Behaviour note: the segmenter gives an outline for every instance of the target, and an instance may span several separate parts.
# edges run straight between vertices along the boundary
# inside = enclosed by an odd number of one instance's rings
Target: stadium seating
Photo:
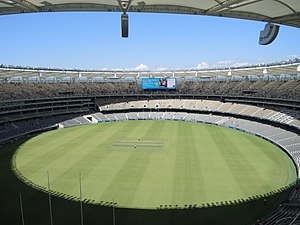
[[[67,121],[72,118],[73,118],[79,115],[76,114],[72,114],[68,115],[62,115],[58,116],[35,119],[27,120],[23,120],[15,122],[6,123],[0,124],[0,146],[5,143],[7,142],[11,142],[14,140],[25,137],[30,136],[34,134],[54,128],[56,129],[59,122]]]
[[[53,84],[45,83],[41,84],[21,83],[0,83],[0,101],[4,101],[22,99],[36,99],[54,97],[79,96],[95,96],[121,94],[137,94],[142,93],[136,82],[103,82],[99,83],[61,83]],[[257,81],[244,81],[218,82],[182,81],[181,86],[177,91],[173,91],[169,94],[191,94],[214,95],[239,96],[250,96],[270,98],[279,98],[300,100],[300,84],[299,80],[283,81],[265,81],[259,80]],[[144,93],[151,93],[151,91],[147,91]],[[157,91],[153,93],[161,93]]]
[[[53,97],[80,96],[92,96],[112,94],[126,94],[137,93],[137,88],[136,84],[132,82],[128,82],[116,83],[104,82],[106,83],[87,83],[53,84],[30,84],[0,83],[0,101],[16,100],[21,99],[37,99]]]
[[[298,115],[299,117],[297,110],[281,110],[281,112],[272,109],[268,109],[261,107],[250,105],[240,104],[224,103],[219,101],[201,100],[202,101],[189,99],[184,100],[176,99],[171,100],[153,100],[137,101],[122,103],[111,104],[98,107],[101,112],[120,110],[128,110],[134,108],[143,110],[145,105],[149,109],[165,111],[171,109],[182,109],[194,111],[211,112],[215,112],[231,114],[235,114],[247,116],[255,118],[259,118],[272,121],[300,128],[299,124]],[[167,114],[163,116],[166,118],[173,119]]]
[[[243,96],[251,96],[271,98],[300,99],[300,93],[299,95],[300,86],[300,82],[296,80],[288,81],[267,81],[260,80],[256,81],[246,81],[224,82],[203,82],[187,81],[183,83],[180,89],[180,93],[184,94],[187,93],[196,93],[206,95],[220,95]]]

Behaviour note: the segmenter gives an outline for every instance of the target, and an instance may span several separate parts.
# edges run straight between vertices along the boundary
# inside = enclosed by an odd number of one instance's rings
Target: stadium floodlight
[[[53,217],[52,208],[51,193],[50,178],[49,172],[47,170],[48,184],[48,195],[49,205],[50,221],[50,225],[53,225]]]
[[[19,194],[20,207],[21,213],[22,225],[25,225],[24,214],[23,205],[22,200],[22,196],[20,192]]]
[[[279,30],[280,26],[271,23],[267,23],[265,26],[264,31],[263,29],[260,33],[259,42],[260,45],[268,45],[272,43],[276,38],[279,32]]]
[[[121,24],[122,34],[122,38],[128,38],[128,27],[129,27],[128,23],[129,19],[127,14],[126,13],[128,12],[132,2],[132,0],[118,0],[119,5],[122,12],[123,12],[121,16]]]
[[[81,217],[81,225],[84,225],[83,216],[83,206],[82,202],[83,204],[82,191],[82,183],[81,181],[82,177],[80,172],[79,174],[79,181],[80,195],[80,211],[81,215],[80,213]]]
[[[116,204],[113,199],[112,209],[113,217],[113,225],[117,224],[116,223],[115,212],[115,206]]]

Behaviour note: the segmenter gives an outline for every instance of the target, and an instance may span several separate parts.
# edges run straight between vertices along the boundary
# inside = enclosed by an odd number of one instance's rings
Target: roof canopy
[[[131,8],[130,6],[129,12],[144,12],[167,13],[205,15],[225,17],[271,22],[296,27],[300,27],[300,0],[132,0],[134,1],[128,0],[47,0],[43,1],[39,0],[0,0],[0,15],[36,12],[52,12],[75,11],[104,11],[121,12],[119,1],[130,2]]]
[[[181,77],[196,76],[200,77],[233,76],[245,76],[254,75],[259,76],[268,75],[279,76],[284,74],[295,75],[299,74],[300,68],[300,60],[296,59],[298,60],[288,62],[276,63],[265,65],[259,65],[246,67],[230,68],[220,68],[197,70],[155,71],[110,71],[98,70],[100,71],[92,70],[70,70],[56,69],[13,67],[0,66],[0,79],[2,78],[21,77],[25,78],[32,77],[54,77],[58,78],[65,77],[71,77],[73,78],[82,76],[83,77],[98,77],[109,78],[140,77]]]

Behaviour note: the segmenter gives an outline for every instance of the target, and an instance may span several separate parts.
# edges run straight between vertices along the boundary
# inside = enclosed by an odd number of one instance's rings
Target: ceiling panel
[[[3,7],[14,7],[8,4],[5,4],[1,2],[0,3],[0,8]]]
[[[267,0],[259,2],[258,2],[247,5],[233,9],[233,11],[242,11],[247,12],[264,15],[270,17],[276,17],[286,15],[293,13],[289,8],[285,6],[280,3],[273,0]],[[299,0],[299,4],[300,2],[300,0]]]

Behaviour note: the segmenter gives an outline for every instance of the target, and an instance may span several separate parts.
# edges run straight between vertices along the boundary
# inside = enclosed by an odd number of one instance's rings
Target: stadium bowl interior
[[[296,216],[299,210],[298,171],[299,167],[300,87],[297,72],[300,62],[295,60],[290,62],[278,63],[262,66],[273,73],[274,77],[251,76],[262,71],[262,67],[245,67],[231,72],[236,74],[236,79],[214,76],[215,70],[208,71],[212,79],[191,78],[192,71],[181,71],[169,78],[134,78],[131,73],[122,72],[119,79],[109,80],[110,74],[95,75],[89,71],[82,71],[83,76],[79,80],[74,71],[43,69],[44,78],[35,79],[42,69],[1,66],[0,101],[0,139],[1,181],[0,224],[20,224],[23,215],[27,224],[49,224],[51,219],[56,224],[79,224],[82,218],[86,224],[153,224],[157,225],[196,224],[231,224],[274,224],[279,220],[287,224],[300,221]],[[177,131],[177,138],[184,136],[182,130],[196,130],[193,126],[216,127],[219,133],[221,128],[231,133],[228,137],[244,135],[260,140],[253,143],[261,152],[263,148],[258,146],[258,142],[266,143],[276,150],[265,157],[278,166],[275,155],[279,156],[279,160],[287,160],[289,166],[281,167],[275,175],[267,164],[259,165],[264,169],[260,171],[257,165],[267,161],[260,161],[263,157],[256,157],[252,175],[261,173],[273,176],[250,184],[258,187],[271,185],[270,180],[275,183],[284,180],[280,185],[267,191],[243,197],[195,203],[197,197],[182,203],[170,202],[148,207],[136,205],[127,206],[112,197],[106,198],[101,195],[94,199],[88,197],[86,192],[86,173],[81,164],[88,150],[75,151],[76,145],[94,143],[109,133],[101,130],[97,140],[93,139],[93,130],[105,126],[121,126],[127,122],[145,123],[149,122],[170,123],[182,128],[171,129],[168,134],[172,140],[172,132]],[[148,150],[159,149],[155,154],[160,154],[168,144],[159,134],[161,125],[154,125],[149,129],[154,136],[144,139],[147,135],[141,125],[137,125],[133,134],[128,127],[109,130],[116,135],[109,142],[117,160],[119,154],[129,158],[127,162],[134,156],[141,155],[141,150],[150,157],[155,158],[154,154],[149,154]],[[60,167],[55,164],[56,160],[62,160],[66,166],[76,154],[78,162],[74,174],[70,173],[74,183],[73,194],[64,190],[55,190],[58,177],[69,181],[67,175],[56,176],[53,168],[59,171]],[[200,151],[201,139],[185,136],[187,153],[190,145],[195,146],[196,151]],[[216,136],[210,141],[214,145],[218,144],[225,147],[216,158],[226,151],[225,144],[230,138],[221,139]],[[184,164],[191,165],[195,155],[178,153],[179,159],[186,157]],[[229,153],[240,157],[240,161],[246,157],[236,154],[241,151],[232,144]],[[200,190],[204,186],[191,184],[185,179],[183,189],[195,187]],[[245,171],[250,164],[239,162],[235,170]],[[117,181],[121,192],[127,189],[125,179]],[[214,193],[214,188],[208,188],[212,196],[222,195],[222,188]],[[59,139],[42,139],[52,133],[65,142],[59,143]],[[82,197],[79,189],[80,167],[82,171]],[[51,151],[41,152],[49,141]],[[120,168],[120,177],[126,177],[126,172]],[[68,132],[78,131],[68,140]],[[218,177],[218,171],[211,171],[212,176]],[[34,142],[36,150],[27,147]],[[137,168],[136,174],[147,173]],[[172,187],[175,191],[179,184],[175,182]],[[184,146],[183,142],[176,141],[177,146]],[[113,160],[110,165],[112,172],[115,167]],[[145,168],[141,163],[132,165]],[[179,199],[180,191],[178,196],[173,193],[174,199]],[[93,129],[89,132],[81,133],[85,129]],[[247,181],[238,184],[246,187]],[[244,138],[240,137],[242,150]],[[117,164],[127,164],[121,159]],[[89,185],[91,192],[95,192],[92,185]],[[34,179],[41,177],[39,183]],[[188,173],[189,169],[178,177]],[[143,76],[150,77],[150,72]],[[131,134],[136,138],[133,142]],[[146,158],[140,158],[144,163]],[[88,163],[87,168],[93,168]],[[50,175],[48,182],[47,171]],[[224,69],[224,74],[229,72]],[[144,190],[139,190],[140,195]]]

